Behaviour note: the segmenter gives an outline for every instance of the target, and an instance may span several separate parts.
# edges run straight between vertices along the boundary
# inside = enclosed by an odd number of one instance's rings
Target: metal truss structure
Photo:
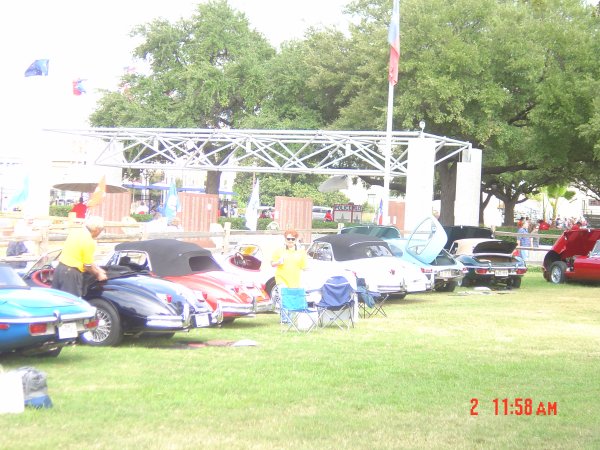
[[[55,129],[47,131],[72,134],[103,140],[107,145],[95,161],[97,165],[137,169],[168,169],[234,172],[280,173],[301,173],[331,175],[384,176],[386,132],[365,131],[285,130],[184,129],[162,128],[153,129],[135,128],[90,128],[86,129]],[[433,139],[436,143],[436,164],[454,157],[471,148],[470,143],[417,131],[393,132],[391,142],[390,177],[402,177],[407,175],[407,149],[410,141],[421,138]]]

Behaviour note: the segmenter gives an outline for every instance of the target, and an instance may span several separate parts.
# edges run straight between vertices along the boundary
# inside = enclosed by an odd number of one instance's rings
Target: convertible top
[[[345,234],[341,234],[327,235],[314,240],[314,242],[325,242],[331,244],[336,261],[344,261],[364,258],[366,257],[364,248],[369,246],[382,247],[386,248],[391,255],[391,249],[385,240],[372,236],[367,236],[355,233],[347,233]]]
[[[223,270],[214,259],[210,251],[193,243],[181,241],[174,239],[152,239],[154,240],[131,241],[118,244],[115,247],[115,251],[137,251],[147,253],[152,272],[158,276],[162,277],[167,276],[181,276],[199,272]]]

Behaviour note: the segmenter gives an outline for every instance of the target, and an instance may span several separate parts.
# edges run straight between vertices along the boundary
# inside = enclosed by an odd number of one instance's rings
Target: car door
[[[574,259],[574,272],[575,278],[579,280],[596,281],[600,281],[600,239],[595,244],[593,249],[585,256],[579,256]]]
[[[447,238],[445,230],[435,217],[431,216],[419,223],[410,236],[406,245],[405,250],[412,256],[419,261],[425,264],[431,264],[439,254],[446,244]]]

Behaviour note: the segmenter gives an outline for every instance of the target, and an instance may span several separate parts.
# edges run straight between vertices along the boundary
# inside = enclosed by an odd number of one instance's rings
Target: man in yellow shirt
[[[276,284],[282,287],[293,288],[297,288],[301,287],[301,271],[306,267],[306,254],[304,250],[297,247],[296,242],[298,238],[298,234],[296,230],[286,230],[284,234],[285,240],[285,248],[275,250],[272,256],[271,265],[276,268],[275,275]]]
[[[83,227],[79,227],[71,230],[68,235],[59,258],[59,263],[53,275],[52,287],[75,295],[81,297],[84,295],[84,273],[88,272],[95,276],[99,281],[107,280],[107,276],[105,271],[93,262],[97,244],[96,239],[104,228],[103,218],[95,216],[90,216],[85,221]]]

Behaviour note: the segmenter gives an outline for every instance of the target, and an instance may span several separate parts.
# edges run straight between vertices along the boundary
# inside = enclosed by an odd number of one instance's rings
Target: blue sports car
[[[87,302],[70,294],[58,290],[32,287],[28,286],[10,266],[0,263],[0,353],[17,352],[30,355],[37,354],[49,356],[58,356],[63,346],[73,343],[82,333],[94,330],[98,323],[96,316],[96,309]]]

